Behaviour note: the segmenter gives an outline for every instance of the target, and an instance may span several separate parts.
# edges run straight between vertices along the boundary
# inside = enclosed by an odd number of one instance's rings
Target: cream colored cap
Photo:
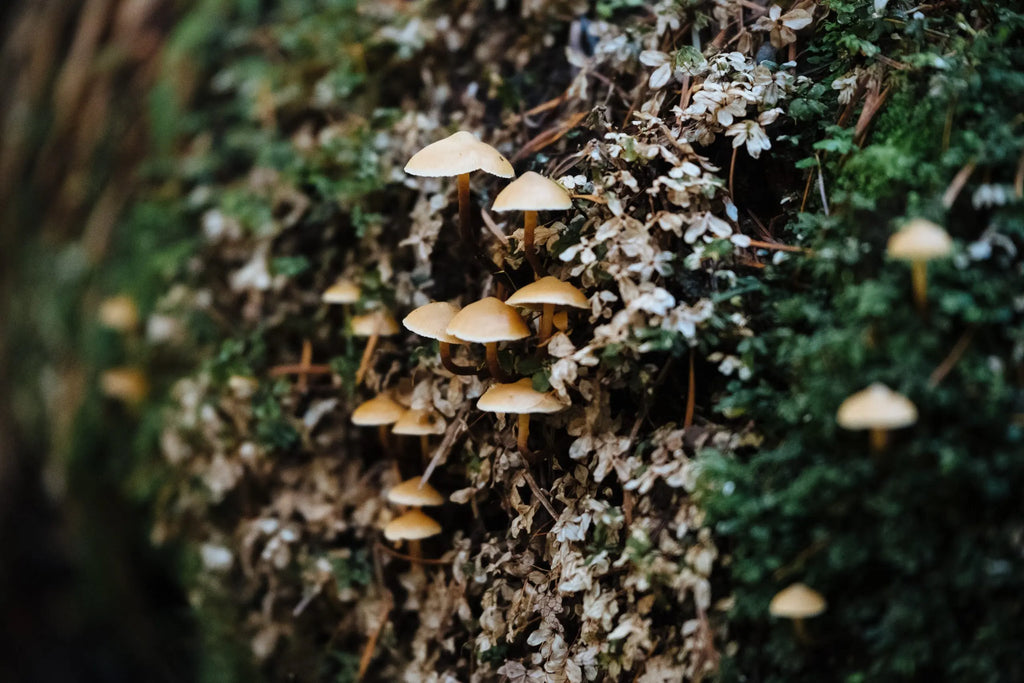
[[[347,280],[339,280],[333,284],[323,292],[321,299],[324,303],[333,304],[351,304],[357,302],[360,298],[361,292],[357,284]]]
[[[952,241],[950,236],[944,228],[930,221],[920,218],[915,218],[903,225],[900,230],[889,238],[887,246],[887,252],[890,257],[901,260],[922,261],[945,257],[951,253],[952,247]]]
[[[533,171],[528,171],[505,187],[496,197],[493,204],[493,210],[498,212],[515,211],[565,210],[572,207],[571,197],[565,189],[556,182]]]
[[[552,276],[546,276],[518,290],[507,299],[506,304],[519,306],[532,305],[552,304],[589,309],[590,305],[584,294],[577,288],[571,284],[560,280]]]
[[[437,177],[453,176],[480,170],[504,178],[509,178],[515,175],[513,167],[506,158],[490,145],[482,142],[469,132],[460,131],[442,140],[432,143],[415,154],[403,169],[409,174],[418,176]]]
[[[845,399],[837,410],[837,422],[843,428],[852,430],[867,429],[893,429],[908,426],[917,421],[917,410],[914,404],[906,397],[889,389],[886,385],[877,382]]]
[[[446,328],[457,312],[454,306],[446,302],[433,302],[419,307],[408,314],[402,322],[407,329],[420,336],[452,344],[462,345],[466,342],[446,332]]]
[[[406,409],[390,398],[382,394],[359,405],[353,412],[351,418],[352,423],[358,426],[376,426],[392,424],[399,420]]]
[[[135,302],[129,295],[115,295],[102,301],[99,308],[98,316],[101,323],[105,326],[121,332],[127,332],[136,328],[139,322],[139,311]]]
[[[99,379],[101,389],[104,395],[131,404],[139,404],[148,396],[149,388],[148,380],[142,369],[135,367],[123,366],[108,369],[103,372]]]
[[[827,604],[825,598],[818,592],[801,583],[795,583],[777,593],[770,602],[769,611],[772,616],[797,619],[817,616],[825,611]]]
[[[418,509],[414,509],[407,512],[385,525],[384,534],[385,538],[392,541],[407,540],[418,540],[436,535],[442,531],[439,523]]]
[[[444,433],[444,422],[438,419],[437,414],[424,410],[406,410],[395,423],[392,430],[395,434],[406,435],[427,435]]]
[[[420,506],[441,506],[445,501],[444,497],[433,487],[428,483],[421,484],[421,477],[414,477],[393,487],[387,494],[387,500],[395,505]]]
[[[389,336],[397,334],[400,330],[397,323],[390,313],[383,311],[377,311],[366,314],[353,316],[350,322],[352,334],[359,337],[370,337],[376,334],[380,336]]]
[[[524,321],[512,307],[493,297],[488,297],[464,307],[452,318],[446,329],[447,333],[467,342],[480,343],[489,343],[514,340],[528,337],[530,332]]]
[[[532,382],[529,378],[523,378],[513,383],[505,384],[494,384],[479,398],[477,405],[478,409],[489,412],[522,414],[535,413],[550,413],[557,412],[565,408],[552,394],[539,392],[533,389]]]

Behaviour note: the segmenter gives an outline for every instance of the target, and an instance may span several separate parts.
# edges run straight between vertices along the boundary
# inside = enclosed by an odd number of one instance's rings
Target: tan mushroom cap
[[[135,302],[129,295],[115,295],[102,301],[99,308],[98,317],[101,323],[105,326],[121,332],[127,332],[133,330],[139,323],[139,311]]]
[[[384,529],[384,537],[390,541],[407,540],[418,540],[436,535],[442,531],[439,523],[418,509],[414,509],[407,512],[388,523]]]
[[[350,322],[352,334],[359,337],[370,337],[376,334],[380,336],[391,336],[399,333],[400,329],[397,323],[391,314],[384,311],[377,311],[366,314],[353,316]]]
[[[590,305],[583,292],[571,284],[560,280],[552,276],[546,276],[518,290],[506,300],[506,304],[521,306],[551,304],[588,309]]]
[[[321,299],[324,303],[333,304],[351,304],[359,301],[361,293],[360,288],[355,283],[345,280],[341,280],[331,285],[328,289],[323,292]]]
[[[441,506],[445,501],[444,497],[433,487],[428,483],[421,484],[421,477],[414,477],[395,486],[387,493],[387,501],[397,505],[418,506]]]
[[[433,302],[416,308],[403,319],[402,324],[410,331],[420,336],[452,344],[462,345],[466,342],[446,332],[447,327],[457,312],[457,308],[446,302]]]
[[[398,421],[406,409],[402,406],[387,396],[382,394],[359,405],[353,412],[351,418],[352,423],[358,426],[376,426],[392,424]]]
[[[438,177],[455,176],[479,170],[504,178],[509,178],[515,175],[513,167],[507,159],[491,146],[479,140],[472,133],[460,131],[444,139],[428,145],[414,155],[404,168],[405,172],[415,176]]]
[[[149,393],[149,383],[146,375],[140,367],[122,366],[108,369],[103,371],[99,379],[100,387],[104,395],[128,403],[136,404],[142,402]]]
[[[771,615],[779,617],[798,619],[817,616],[825,611],[827,604],[825,598],[818,592],[801,583],[794,583],[776,594],[770,602],[769,611]]]
[[[406,410],[393,425],[392,432],[401,435],[427,435],[444,433],[444,423],[434,413],[424,410]]]
[[[887,246],[887,252],[890,257],[901,260],[920,261],[931,260],[948,256],[952,250],[952,241],[950,236],[944,228],[928,220],[920,218],[915,218],[903,225],[900,230],[889,238]]]
[[[915,405],[906,397],[889,389],[886,385],[877,382],[845,399],[837,411],[837,422],[843,428],[852,430],[871,429],[894,429],[911,425],[917,421],[917,410]]]
[[[533,389],[531,378],[523,378],[513,383],[492,385],[479,399],[477,405],[478,409],[488,412],[521,414],[540,413],[552,413],[557,412],[566,408],[552,394],[540,392]]]
[[[493,204],[493,210],[499,212],[516,211],[566,210],[572,207],[571,197],[563,187],[554,181],[533,171],[528,171],[505,187],[496,197]]]
[[[447,333],[467,342],[480,343],[490,343],[515,340],[527,337],[530,333],[529,329],[518,313],[510,306],[493,297],[487,297],[465,307],[452,318],[446,329]]]

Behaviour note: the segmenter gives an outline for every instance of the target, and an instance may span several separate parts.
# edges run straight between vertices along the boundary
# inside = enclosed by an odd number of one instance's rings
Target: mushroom
[[[418,509],[412,509],[399,516],[387,524],[384,529],[384,535],[387,540],[394,541],[406,540],[411,541],[416,541],[436,535],[442,531],[439,523]]]
[[[560,411],[566,407],[551,394],[533,390],[531,378],[524,378],[516,382],[492,385],[479,399],[477,405],[478,409],[488,412],[501,413],[513,413],[518,415],[518,429],[517,444],[519,449],[524,455],[529,453],[528,442],[530,426],[530,414],[535,413],[552,413]]]
[[[321,297],[322,302],[329,304],[339,304],[346,305],[358,302],[361,295],[361,291],[358,285],[348,280],[338,280],[324,291]]]
[[[506,301],[507,305],[524,306],[541,306],[543,310],[539,333],[539,340],[542,344],[551,336],[554,316],[556,306],[568,306],[586,309],[590,307],[588,300],[580,290],[569,283],[561,281],[552,276],[546,276],[520,289],[510,296]]]
[[[527,337],[530,333],[529,329],[516,311],[510,306],[493,297],[488,297],[470,304],[454,315],[446,328],[446,333],[466,342],[486,344],[486,355],[488,367],[492,377],[499,381],[507,382],[513,380],[501,368],[497,357],[498,344],[502,341],[511,341]]]
[[[141,368],[128,366],[109,368],[101,373],[100,380],[100,387],[104,395],[121,401],[129,405],[136,406],[142,403],[146,398],[149,392],[149,384],[146,376]]]
[[[128,333],[136,329],[139,323],[139,312],[136,303],[130,296],[122,294],[109,297],[101,302],[98,314],[99,321],[105,326],[122,333]]]
[[[375,311],[370,313],[352,317],[350,321],[350,329],[353,336],[369,338],[360,360],[360,364],[356,372],[355,381],[357,386],[361,384],[364,374],[369,366],[369,362],[380,336],[391,336],[399,333],[400,329],[391,314],[384,311]]]
[[[455,363],[451,357],[451,344],[462,345],[466,342],[446,332],[446,328],[457,311],[452,305],[445,302],[432,302],[414,310],[402,320],[402,324],[410,331],[422,337],[437,340],[439,344],[440,357],[444,367],[454,374],[463,375],[472,375],[477,373],[477,367],[462,366]]]
[[[393,434],[416,436],[420,437],[421,452],[424,462],[429,461],[429,435],[444,433],[444,424],[435,414],[425,410],[406,410],[393,425],[392,430]]]
[[[839,407],[836,416],[838,424],[845,429],[854,430],[870,429],[870,439],[873,452],[881,452],[886,448],[888,430],[913,425],[917,419],[917,410],[915,405],[903,395],[893,391],[883,384],[877,382],[845,399]]]
[[[387,427],[397,422],[406,409],[402,406],[384,394],[380,395],[361,404],[352,412],[351,419],[353,424],[359,426],[378,426],[381,445],[386,453],[390,450]]]
[[[535,276],[539,277],[541,270],[534,246],[534,233],[537,221],[537,212],[541,210],[565,210],[572,207],[571,197],[561,185],[535,172],[528,171],[505,187],[495,198],[493,206],[494,211],[502,212],[519,210],[524,212],[523,248],[527,260],[533,268]]]
[[[947,231],[939,225],[922,218],[915,218],[903,225],[900,230],[889,238],[887,246],[887,253],[892,258],[911,262],[913,294],[916,306],[923,313],[927,306],[927,261],[949,256],[952,250],[952,240]]]
[[[795,583],[778,592],[772,599],[769,606],[769,613],[773,616],[791,619],[798,639],[803,643],[810,642],[803,619],[819,615],[825,611],[827,606],[826,600],[821,594],[802,583]]]
[[[404,167],[405,172],[415,176],[434,177],[444,177],[457,176],[460,228],[463,240],[467,245],[473,241],[470,218],[469,173],[479,170],[504,178],[512,178],[515,174],[514,169],[507,159],[491,146],[479,140],[469,132],[459,131],[445,139],[432,143],[415,154]]]
[[[417,476],[407,480],[391,488],[387,495],[388,501],[394,504],[413,507],[434,506],[442,505],[445,501],[442,495],[430,484],[422,481],[421,477]]]

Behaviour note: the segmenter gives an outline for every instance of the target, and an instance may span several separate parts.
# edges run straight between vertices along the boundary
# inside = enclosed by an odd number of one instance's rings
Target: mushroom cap
[[[493,210],[499,212],[518,211],[565,210],[572,207],[571,197],[565,189],[555,181],[532,171],[528,171],[505,187],[496,197],[493,204]]]
[[[444,432],[444,422],[438,419],[436,414],[425,410],[406,410],[393,425],[392,432],[401,435],[421,435],[440,434]]]
[[[394,318],[387,311],[376,311],[366,314],[353,316],[350,321],[352,335],[359,337],[370,337],[376,334],[380,336],[391,336],[399,333],[400,329]]]
[[[359,405],[353,412],[351,416],[352,423],[358,426],[376,426],[392,424],[399,420],[406,409],[386,395],[382,394]]]
[[[492,385],[479,399],[477,405],[478,409],[488,412],[524,414],[535,413],[550,413],[557,412],[566,408],[552,394],[540,392],[533,389],[531,378],[523,378],[513,383]]]
[[[130,296],[122,294],[109,297],[101,302],[98,313],[99,320],[105,326],[120,332],[127,332],[136,328],[139,322],[139,312],[136,303]]]
[[[452,344],[462,345],[466,342],[446,332],[446,328],[457,312],[454,306],[446,302],[433,302],[416,308],[403,319],[402,324],[410,331],[420,336]]]
[[[384,535],[386,539],[391,541],[408,540],[418,540],[436,535],[442,531],[439,523],[418,509],[413,509],[401,515],[387,524],[384,529]]]
[[[514,340],[527,337],[531,332],[514,308],[493,297],[487,297],[465,307],[452,318],[446,329],[447,333],[467,342],[480,343],[489,343]]]
[[[836,419],[841,427],[852,430],[867,429],[893,429],[908,426],[917,421],[917,407],[906,397],[890,389],[884,384],[877,382],[845,399],[838,409]]]
[[[454,176],[479,170],[504,178],[509,178],[515,175],[513,167],[507,159],[491,146],[479,140],[470,132],[460,131],[444,139],[430,144],[419,151],[411,158],[404,168],[405,172],[415,176],[438,177]]]
[[[950,236],[944,228],[928,220],[920,218],[915,218],[903,225],[900,230],[890,237],[887,244],[887,252],[890,257],[901,260],[924,261],[948,256],[952,250],[952,241]]]
[[[321,297],[322,302],[329,304],[351,304],[357,302],[360,298],[361,292],[359,286],[352,282],[347,280],[339,280],[324,291]]]
[[[827,604],[825,599],[821,594],[802,583],[795,583],[775,594],[769,605],[769,611],[772,616],[797,619],[817,616],[825,611]]]
[[[588,309],[590,305],[583,292],[571,284],[560,280],[552,276],[546,276],[536,281],[523,287],[510,296],[505,302],[509,305],[516,305],[520,306],[533,305],[551,304]]]
[[[412,506],[441,506],[445,501],[444,497],[432,486],[428,483],[421,484],[421,477],[413,477],[391,488],[387,495],[387,500],[394,504]]]
[[[141,403],[149,393],[149,384],[146,375],[140,367],[122,366],[108,369],[102,372],[99,381],[101,390],[104,395],[131,404]]]

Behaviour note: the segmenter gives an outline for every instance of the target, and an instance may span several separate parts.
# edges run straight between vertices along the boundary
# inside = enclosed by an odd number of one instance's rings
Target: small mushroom
[[[541,306],[543,310],[539,333],[539,340],[542,344],[551,336],[554,316],[556,306],[567,306],[585,309],[589,309],[590,305],[584,294],[577,288],[552,276],[546,276],[518,290],[507,299],[506,304],[517,306]]]
[[[361,383],[380,336],[391,336],[399,333],[400,329],[397,323],[390,313],[378,311],[352,317],[350,321],[350,329],[353,336],[369,338],[363,353],[354,379],[357,386]]]
[[[530,426],[530,415],[534,413],[552,413],[560,411],[566,407],[551,394],[536,391],[532,386],[532,381],[527,377],[516,382],[492,385],[479,399],[477,405],[478,409],[488,412],[518,414],[518,429],[517,444],[519,449],[524,455],[529,454],[528,442]]]
[[[514,308],[493,297],[488,297],[464,307],[453,317],[446,328],[446,333],[466,342],[485,344],[488,367],[491,374],[496,380],[507,382],[513,380],[502,369],[499,363],[497,354],[499,342],[517,340],[529,336],[530,330]]]
[[[827,604],[825,599],[821,594],[802,583],[795,583],[775,594],[769,605],[769,613],[773,616],[792,619],[797,639],[806,644],[810,642],[803,619],[820,615],[826,610]]]
[[[145,373],[141,368],[128,366],[109,368],[100,375],[100,387],[104,395],[132,406],[137,406],[145,400],[149,392],[149,383]]]
[[[444,424],[437,415],[425,410],[406,410],[393,425],[392,432],[399,435],[420,436],[420,441],[422,458],[425,462],[429,460],[429,436],[433,434],[440,434],[444,432]]]
[[[417,476],[407,480],[391,488],[387,495],[388,501],[394,504],[412,507],[435,506],[442,505],[445,501],[444,497],[431,485],[422,481],[421,477]]]
[[[442,531],[439,523],[418,509],[412,509],[391,521],[384,528],[385,539],[392,541],[399,541],[403,540],[416,541],[436,535]]]
[[[507,159],[491,146],[479,140],[471,133],[464,131],[459,131],[445,139],[432,143],[415,154],[405,166],[405,172],[415,176],[432,177],[444,177],[457,176],[460,228],[463,240],[467,245],[472,243],[469,176],[471,172],[479,170],[504,178],[512,178],[515,174],[514,169]]]
[[[121,294],[110,297],[101,302],[98,314],[99,321],[105,326],[121,333],[128,333],[134,331],[138,326],[140,317],[138,308],[135,302],[130,296]]]
[[[446,332],[446,328],[458,311],[451,305],[446,302],[432,302],[414,310],[403,319],[402,323],[407,329],[420,336],[438,341],[441,361],[445,368],[454,374],[465,375],[472,375],[477,373],[477,367],[457,365],[451,357],[451,344],[462,345],[466,342]]]
[[[917,410],[915,405],[903,395],[893,391],[883,384],[877,382],[845,399],[839,407],[836,416],[837,422],[841,427],[851,430],[869,430],[872,450],[878,453],[884,451],[887,443],[888,430],[900,428],[914,424],[917,420]]]
[[[571,197],[561,185],[537,173],[530,171],[513,181],[500,192],[494,200],[493,209],[498,212],[515,211],[524,211],[523,249],[527,260],[531,265],[536,276],[540,277],[541,269],[534,245],[534,234],[537,221],[537,212],[543,210],[565,210],[572,207]]]
[[[927,306],[927,265],[928,261],[949,256],[952,250],[952,240],[947,231],[939,225],[922,218],[915,218],[906,223],[899,231],[891,236],[887,245],[887,253],[892,258],[900,260],[910,261],[912,270],[912,283],[914,300],[919,311],[924,312]]]
[[[348,280],[338,280],[324,291],[321,297],[322,302],[329,304],[337,304],[346,305],[358,302],[361,296],[361,291],[358,285]]]
[[[374,426],[378,427],[381,445],[386,454],[390,449],[387,427],[397,422],[406,410],[404,407],[385,395],[382,394],[361,404],[352,412],[351,419],[353,424],[359,426]]]

